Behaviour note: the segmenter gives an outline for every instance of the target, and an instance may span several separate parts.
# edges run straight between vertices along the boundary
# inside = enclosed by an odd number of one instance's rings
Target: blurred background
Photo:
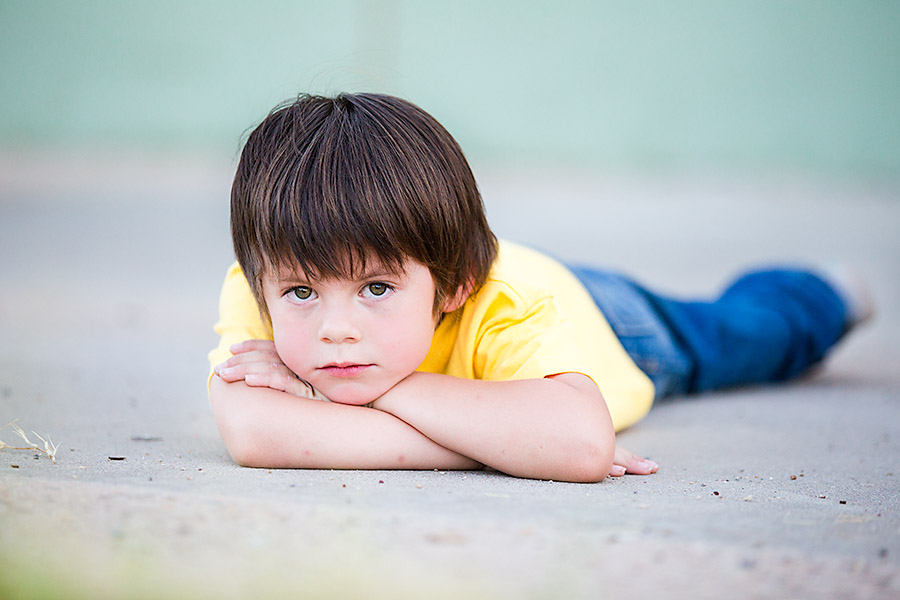
[[[900,163],[900,3],[886,1],[824,2],[807,0],[742,2],[717,0],[622,2],[566,0],[550,2],[513,0],[430,2],[410,0],[226,1],[4,0],[0,5],[0,145],[7,154],[53,150],[120,152],[124,150],[233,157],[243,132],[258,122],[273,105],[300,92],[383,91],[411,99],[436,116],[453,133],[475,164],[565,164],[617,170],[705,169],[798,171],[859,176],[896,176]]]

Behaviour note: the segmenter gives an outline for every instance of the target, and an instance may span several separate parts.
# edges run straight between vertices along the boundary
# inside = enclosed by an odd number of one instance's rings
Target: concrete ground
[[[644,177],[530,168],[487,169],[478,173],[491,220],[500,236],[532,242],[566,258],[582,257],[627,271],[672,293],[709,293],[742,266],[762,262],[854,263],[871,282],[880,313],[846,340],[816,373],[791,385],[730,391],[663,404],[620,438],[620,443],[661,463],[659,474],[584,485],[514,479],[495,472],[275,471],[237,468],[218,438],[205,398],[206,352],[212,345],[218,287],[231,256],[226,220],[231,165],[137,157],[18,157],[5,153],[0,160],[0,423],[12,421],[60,444],[55,464],[37,451],[0,450],[0,598],[276,598],[280,597],[451,598],[773,598],[895,598],[900,594],[900,274],[900,182],[697,174]],[[17,437],[6,427],[0,439],[12,446]]]

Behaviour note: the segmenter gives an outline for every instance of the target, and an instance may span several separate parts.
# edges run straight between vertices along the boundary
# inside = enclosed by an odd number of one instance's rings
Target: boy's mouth
[[[319,368],[318,370],[334,377],[347,378],[358,376],[370,367],[375,366],[371,364],[343,363],[332,363]]]

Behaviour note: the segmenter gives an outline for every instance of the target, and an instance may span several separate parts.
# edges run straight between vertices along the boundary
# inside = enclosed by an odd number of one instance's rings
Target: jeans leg
[[[640,286],[618,274],[588,267],[570,266],[571,270],[586,287],[626,351],[639,368],[650,378],[655,387],[655,399],[686,393],[692,377],[693,362],[676,341],[669,327],[662,319]]]
[[[777,269],[747,273],[736,280],[715,301],[683,301],[655,293],[621,275],[588,267],[570,266],[571,270],[587,288],[628,354],[655,384],[657,399],[679,394],[702,392],[740,385],[781,381],[798,375],[821,360],[846,330],[846,307],[834,289],[814,274],[800,270]]]
[[[837,293],[823,280],[808,271],[777,269],[747,273],[731,284],[717,300],[710,302],[688,302],[675,300],[645,291],[645,295],[670,327],[674,336],[695,362],[695,370],[687,391],[698,392],[745,384],[782,381],[798,375],[823,358],[828,350],[840,339],[846,328],[846,308]]]

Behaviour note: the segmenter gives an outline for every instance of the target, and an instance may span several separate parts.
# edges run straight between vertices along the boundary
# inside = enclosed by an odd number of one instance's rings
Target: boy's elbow
[[[608,476],[613,465],[615,446],[614,436],[599,435],[599,439],[585,440],[580,444],[580,449],[573,454],[575,458],[570,466],[571,470],[570,481],[584,483],[593,483],[600,482]]]
[[[249,436],[243,435],[232,435],[227,437],[223,435],[223,439],[227,450],[233,461],[238,465],[244,467],[262,467],[267,466],[262,454],[259,449],[259,445],[254,443]]]
[[[570,464],[571,472],[570,480],[574,482],[591,483],[600,482],[608,476],[613,465],[615,454],[615,434],[612,423],[604,405],[603,410],[598,410],[588,417],[582,420],[570,435],[569,439],[572,446],[569,450],[569,456],[573,458]]]
[[[572,445],[568,452],[572,459],[569,465],[571,472],[569,478],[572,482],[593,483],[601,481],[608,476],[613,465],[615,453],[615,434],[611,422],[606,414],[599,414],[594,418],[583,421],[577,431],[569,439]]]
[[[224,423],[220,421],[219,426],[220,434],[227,450],[233,461],[240,466],[247,467],[260,467],[265,466],[260,446],[252,432],[245,427],[241,427],[236,423]]]
[[[564,440],[560,440],[553,457],[547,456],[550,462],[543,461],[543,468],[520,475],[522,476],[548,480],[563,481],[575,483],[598,483],[608,476],[612,467],[615,453],[615,437],[610,427],[608,432],[605,427],[589,427],[583,426],[574,431],[570,431]]]

